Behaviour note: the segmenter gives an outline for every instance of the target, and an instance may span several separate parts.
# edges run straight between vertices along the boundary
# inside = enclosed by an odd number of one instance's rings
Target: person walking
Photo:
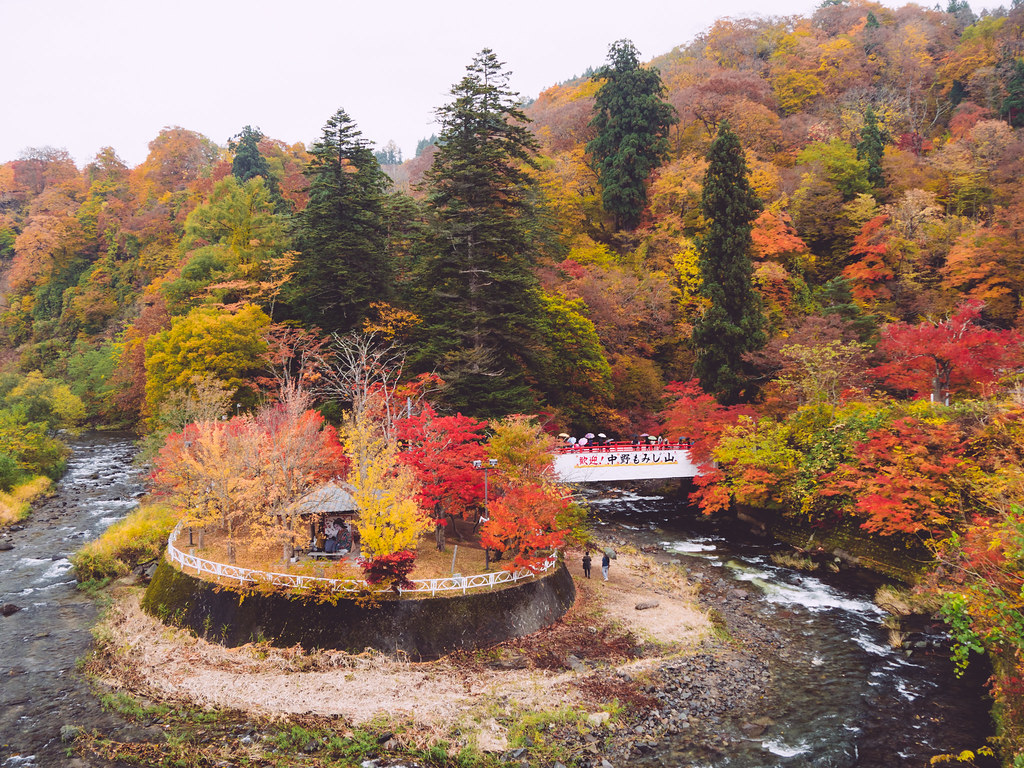
[[[610,556],[606,550],[602,558],[602,572],[604,580],[606,581],[608,580],[608,576],[610,564]]]
[[[591,565],[592,559],[589,550],[586,550],[583,556],[582,561],[583,571],[586,578],[590,578],[591,569]]]

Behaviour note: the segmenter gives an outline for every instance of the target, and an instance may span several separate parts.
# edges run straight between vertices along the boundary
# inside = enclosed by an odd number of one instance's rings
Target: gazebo
[[[317,542],[318,529],[326,531],[330,526],[347,528],[346,522],[353,517],[357,509],[354,497],[354,488],[348,483],[336,480],[325,483],[296,502],[294,506],[300,515],[309,521],[311,542]]]

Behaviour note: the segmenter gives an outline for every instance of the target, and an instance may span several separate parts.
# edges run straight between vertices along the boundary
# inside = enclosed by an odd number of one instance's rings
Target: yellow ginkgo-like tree
[[[353,496],[358,511],[355,524],[360,536],[363,558],[360,563],[370,584],[387,583],[396,593],[412,585],[408,577],[413,568],[418,540],[431,524],[431,518],[416,504],[417,483],[411,469],[397,462],[397,444],[387,439],[385,427],[372,415],[378,408],[363,408],[350,418],[344,431],[346,451],[351,462],[349,482],[354,488]]]
[[[354,498],[358,511],[356,523],[364,556],[371,560],[398,552],[415,550],[419,537],[430,527],[430,520],[415,502],[416,482],[411,471],[397,461],[397,445],[387,440],[367,415],[350,423],[345,430],[346,451],[352,463],[348,481],[355,489]]]

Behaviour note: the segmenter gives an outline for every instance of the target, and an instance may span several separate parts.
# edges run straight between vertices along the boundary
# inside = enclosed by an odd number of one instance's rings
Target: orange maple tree
[[[568,509],[568,500],[551,488],[532,484],[511,486],[502,497],[489,505],[489,517],[481,529],[481,541],[485,547],[514,555],[512,562],[505,567],[509,570],[524,568],[536,571],[542,567],[545,559],[541,551],[562,547],[568,530],[559,527],[559,517]]]
[[[964,436],[958,425],[905,416],[867,434],[867,439],[854,448],[852,459],[824,477],[818,493],[822,498],[838,500],[841,506],[860,519],[862,529],[884,536],[911,535],[940,536],[958,528],[963,522],[960,482],[967,470]]]

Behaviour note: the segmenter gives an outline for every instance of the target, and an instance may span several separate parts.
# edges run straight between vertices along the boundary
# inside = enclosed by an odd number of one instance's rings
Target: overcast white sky
[[[327,118],[342,106],[369,140],[380,146],[392,138],[411,157],[418,140],[434,132],[433,115],[476,52],[490,46],[513,74],[511,86],[526,97],[604,62],[610,43],[623,37],[633,40],[645,61],[690,41],[721,16],[809,14],[820,0],[587,0],[512,0],[390,0],[355,2],[351,0],[169,0],[0,0],[0,162],[15,159],[26,147],[66,147],[81,167],[103,146],[112,146],[129,166],[140,164],[161,127],[177,125],[200,132],[222,145],[246,124],[260,127],[267,136],[289,142],[313,142]],[[999,0],[971,0],[975,12],[1002,4]]]

